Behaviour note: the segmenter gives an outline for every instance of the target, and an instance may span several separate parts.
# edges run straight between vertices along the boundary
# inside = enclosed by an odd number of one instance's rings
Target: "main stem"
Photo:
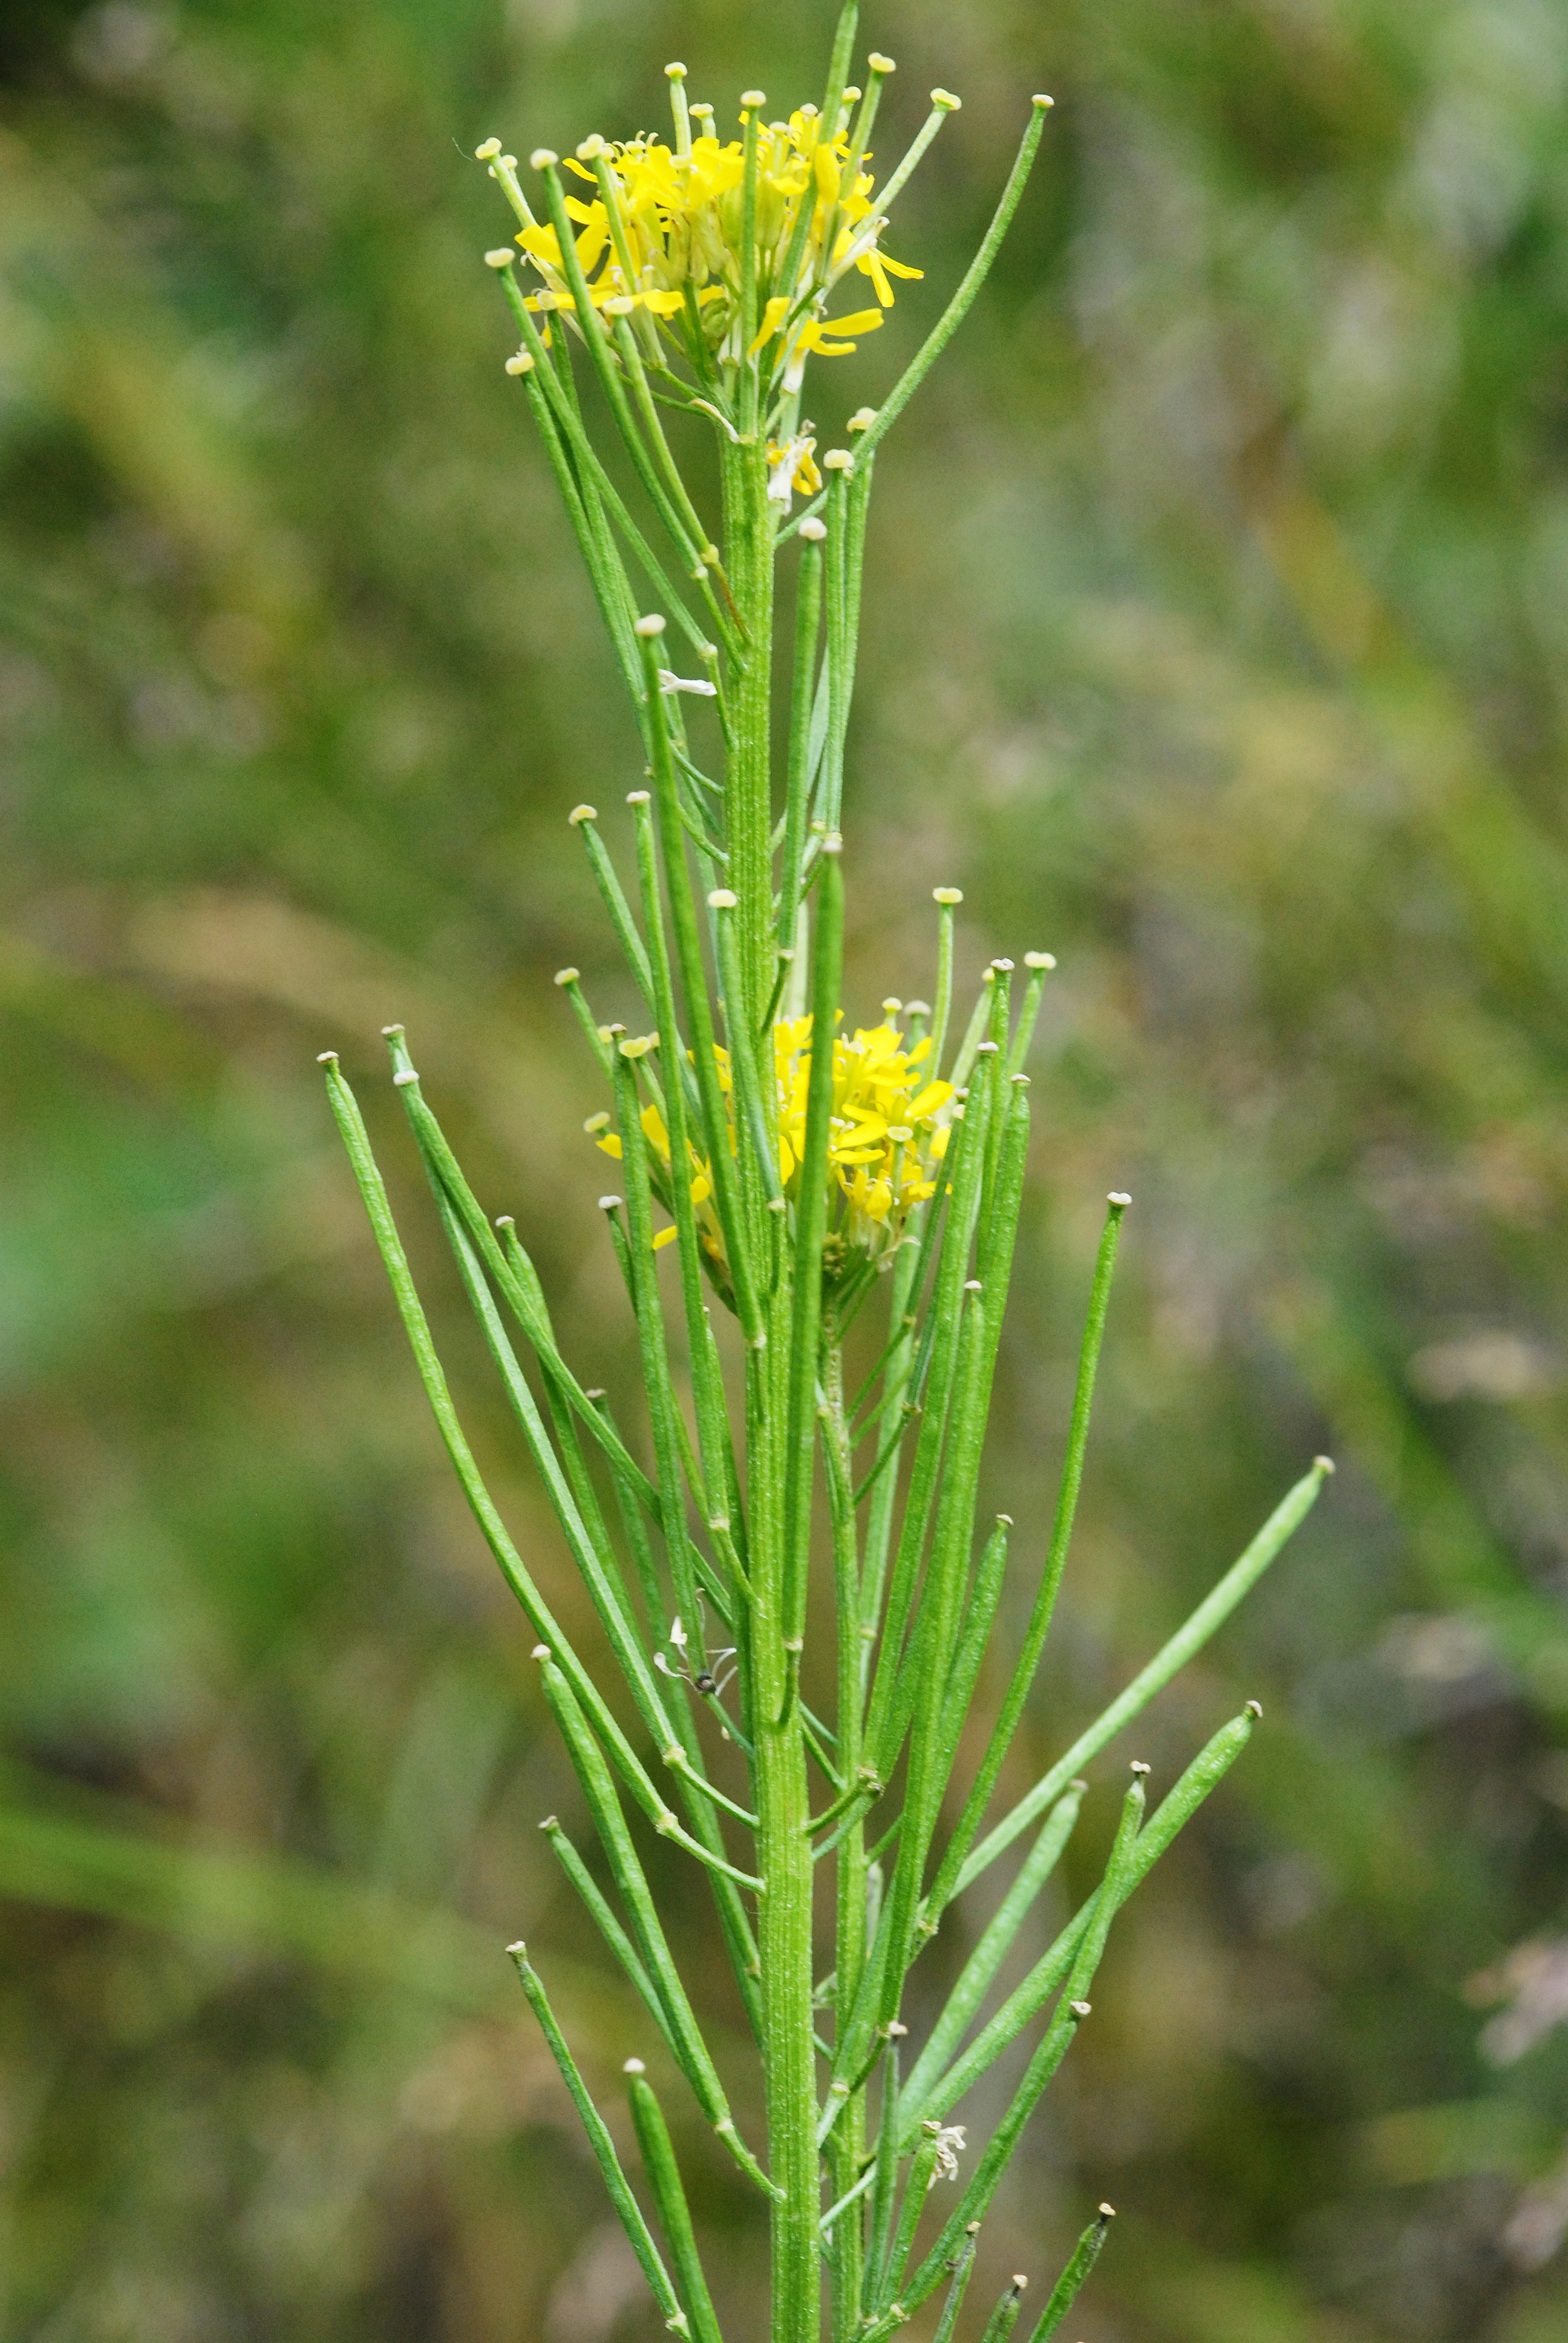
[[[762,2037],[770,2174],[784,2194],[771,2209],[772,2343],[818,2343],[819,2329],[819,2191],[813,2013],[812,1868],[805,1745],[799,1705],[799,1651],[789,1649],[784,1614],[784,1491],[791,1295],[788,1249],[766,1308],[767,1342],[747,1360],[748,1521],[753,1594],[751,1617],[759,1870],[765,1883],[759,1916]],[[726,565],[746,633],[744,663],[732,672],[729,698],[730,733],[727,771],[727,838],[745,999],[738,1008],[759,1036],[776,971],[770,759],[774,529],[765,453],[758,445],[727,447],[722,475]],[[752,1182],[746,1196],[748,1232],[759,1262],[781,1238]],[[771,1048],[762,1040],[763,1065],[770,1070]]]

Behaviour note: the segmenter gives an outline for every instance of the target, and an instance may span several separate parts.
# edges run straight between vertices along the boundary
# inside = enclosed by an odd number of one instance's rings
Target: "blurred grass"
[[[869,1001],[927,987],[928,890],[966,887],[966,962],[1048,944],[1059,955],[1035,1071],[1042,1131],[993,1467],[997,1495],[1038,1544],[1097,1218],[1109,1186],[1135,1195],[1070,1610],[1022,1763],[1143,1658],[1315,1447],[1341,1465],[1331,1503],[1200,1677],[1171,1689],[1141,1752],[1163,1772],[1240,1696],[1262,1697],[1269,1727],[1199,1833],[1131,1915],[1090,2035],[983,2241],[987,2272],[1049,2274],[1089,2201],[1124,2217],[1081,2316],[1091,2343],[1545,2343],[1568,2329],[1568,2278],[1508,2243],[1568,2127],[1568,2053],[1559,2030],[1493,2070],[1464,1981],[1568,1920],[1568,19],[1549,0],[1018,0],[873,10],[868,36],[900,58],[890,142],[942,81],[965,97],[910,193],[899,249],[928,267],[879,341],[823,382],[823,428],[870,399],[960,267],[1037,86],[1059,99],[1039,186],[980,310],[880,468],[849,841],[862,874],[854,980]],[[610,954],[564,815],[584,795],[610,806],[630,744],[594,618],[498,357],[507,344],[476,254],[496,236],[483,177],[464,156],[493,128],[518,150],[650,120],[679,54],[721,109],[745,83],[802,95],[829,14],[713,0],[44,1],[0,20],[0,2330],[52,2343],[534,2336],[570,2343],[651,2332],[525,2014],[486,1961],[526,1930],[612,2097],[635,2016],[596,1978],[533,1826],[577,1801],[539,1731],[522,1632],[447,1485],[317,1092],[315,1051],[375,1080],[378,1027],[399,1015],[489,1199],[518,1212],[589,1380],[636,1406],[578,1123],[598,1101],[548,975],[564,960],[614,1009]],[[463,1328],[383,1092],[370,1101],[477,1437],[574,1631],[579,1599]],[[757,2322],[757,2242],[749,2210],[692,2139],[734,2332]]]

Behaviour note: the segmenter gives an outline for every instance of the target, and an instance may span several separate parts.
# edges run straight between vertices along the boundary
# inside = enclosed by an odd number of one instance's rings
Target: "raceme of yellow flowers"
[[[891,1248],[913,1207],[930,1199],[959,1105],[952,1083],[929,1079],[924,1069],[932,1047],[929,1034],[902,1034],[893,1020],[904,1004],[890,1000],[881,1024],[833,1040],[833,1102],[829,1151],[829,1180],[839,1208],[836,1233],[841,1246],[872,1258]],[[786,1199],[796,1202],[804,1148],[813,1021],[808,1015],[778,1021],[773,1028],[778,1163]],[[714,1204],[710,1165],[692,1148],[690,1194],[703,1242],[716,1263],[724,1261],[723,1239]],[[640,1121],[658,1169],[668,1185],[671,1152],[665,1119],[657,1098],[643,1107]],[[619,1160],[623,1149],[606,1115],[595,1115],[586,1126],[605,1152]],[[737,1146],[729,1055],[717,1044],[715,1053],[729,1110],[731,1151]],[[656,1247],[674,1242],[673,1226],[658,1233]],[[921,1004],[910,1004],[911,1020],[921,1021]],[[637,1059],[646,1068],[649,1050]]]
[[[748,202],[751,209],[753,326],[743,355],[769,353],[768,374],[788,394],[798,389],[808,355],[839,356],[853,349],[856,337],[876,329],[894,298],[893,277],[919,277],[923,272],[890,258],[880,246],[887,216],[873,202],[874,181],[863,146],[870,109],[853,110],[862,93],[852,87],[830,136],[816,106],[804,105],[784,120],[762,123],[760,92],[742,98],[741,137],[722,144],[710,127],[712,107],[686,106],[683,66],[668,67],[676,121],[673,145],[649,135],[614,144],[590,136],[564,165],[597,193],[566,200],[566,213],[578,228],[574,253],[594,306],[614,316],[641,312],[686,345],[674,325],[697,326],[718,357],[734,364],[744,351]],[[544,282],[528,300],[534,309],[572,312],[577,308],[556,226],[534,218],[505,156],[496,169],[524,224],[516,239]],[[879,304],[828,319],[827,299],[850,270],[869,278]],[[891,59],[872,56],[873,88],[892,68]],[[754,191],[747,196],[748,148],[756,146]],[[487,161],[498,156],[498,141],[478,150]]]

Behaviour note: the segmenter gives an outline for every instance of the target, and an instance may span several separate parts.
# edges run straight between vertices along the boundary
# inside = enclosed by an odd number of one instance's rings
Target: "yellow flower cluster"
[[[566,213],[579,227],[574,248],[595,307],[645,310],[664,324],[681,315],[699,319],[708,340],[729,361],[740,359],[745,145],[704,132],[681,150],[649,136],[614,145],[592,138],[565,166],[597,190],[590,198],[568,197]],[[774,346],[769,370],[789,392],[797,389],[808,354],[836,357],[855,348],[854,337],[876,329],[894,297],[893,277],[918,277],[923,272],[891,260],[879,247],[884,222],[872,207],[872,175],[858,166],[846,185],[851,150],[843,126],[829,139],[817,109],[808,105],[782,122],[757,126],[758,164],[755,222],[758,325],[748,356]],[[570,311],[575,307],[555,227],[542,224],[525,226],[516,239],[544,280],[545,294],[530,296],[530,306]],[[823,315],[826,297],[850,268],[869,278],[879,304],[829,321]],[[809,222],[798,244],[803,211]]]
[[[944,1113],[954,1095],[950,1082],[926,1080],[922,1067],[931,1050],[929,1036],[907,1047],[896,1026],[887,1017],[879,1026],[833,1040],[833,1101],[829,1149],[829,1174],[845,1199],[846,1236],[859,1243],[903,1221],[913,1205],[927,1201],[935,1192],[934,1171],[948,1145],[949,1123]],[[774,1055],[778,1101],[779,1172],[787,1194],[794,1196],[804,1148],[813,1021],[809,1016],[774,1025]]]
[[[891,1246],[912,1208],[934,1195],[938,1168],[948,1146],[954,1091],[951,1083],[927,1079],[930,1038],[908,1041],[888,1014],[880,1025],[833,1040],[833,1094],[829,1151],[830,1188],[839,1200],[839,1220],[829,1230],[844,1247],[875,1254]],[[809,1016],[778,1022],[773,1028],[778,1168],[786,1196],[797,1200],[805,1143],[813,1020]],[[690,1192],[703,1243],[717,1263],[724,1261],[723,1239],[714,1207],[710,1166],[692,1149]],[[643,1109],[640,1121],[666,1188],[671,1162],[668,1129],[657,1104]],[[623,1150],[606,1116],[595,1116],[588,1126],[604,1151],[618,1159]],[[726,1101],[733,1100],[729,1053],[715,1046]],[[654,1239],[659,1247],[674,1241],[671,1227]],[[732,1153],[737,1144],[732,1104],[729,1137]]]

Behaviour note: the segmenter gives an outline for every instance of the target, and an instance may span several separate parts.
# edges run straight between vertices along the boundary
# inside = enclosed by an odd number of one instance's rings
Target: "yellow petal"
[[[657,1108],[650,1103],[642,1111],[640,1118],[641,1126],[651,1145],[665,1161],[668,1161],[669,1145],[665,1124]]]
[[[599,216],[590,219],[583,233],[576,241],[576,252],[578,262],[585,274],[595,266],[608,242],[608,218],[599,206],[594,206]]]
[[[779,330],[789,312],[790,303],[788,296],[776,296],[769,298],[765,307],[759,329],[749,350],[749,355],[755,355]]]
[[[952,1084],[942,1081],[936,1081],[931,1083],[910,1101],[908,1111],[911,1120],[917,1120],[933,1113],[953,1095]]]
[[[654,1251],[661,1250],[676,1241],[678,1234],[678,1229],[672,1225],[654,1234],[652,1242]]]

